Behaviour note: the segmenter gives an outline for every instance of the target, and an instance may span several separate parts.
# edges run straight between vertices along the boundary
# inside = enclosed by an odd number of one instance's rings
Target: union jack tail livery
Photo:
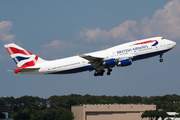
[[[24,49],[13,43],[9,44],[4,45],[7,50],[12,58],[14,60],[18,67],[16,69],[15,67],[15,71],[14,69],[15,73],[19,73],[18,69],[19,70],[28,69],[35,69],[35,65],[39,63],[44,62],[44,60],[35,55],[28,51]]]

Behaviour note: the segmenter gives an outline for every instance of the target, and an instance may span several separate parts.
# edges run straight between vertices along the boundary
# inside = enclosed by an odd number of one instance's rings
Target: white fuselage
[[[132,59],[132,61],[143,59],[159,55],[161,55],[166,52],[170,50],[174,47],[175,47],[176,43],[170,40],[165,39],[161,37],[154,37],[156,38],[152,38],[134,41],[112,47],[108,49],[90,53],[84,54],[87,55],[91,55],[89,56],[104,58],[104,60],[109,59],[116,58],[114,59],[128,58]],[[56,60],[50,61],[46,61],[38,64],[33,67],[40,67],[40,69],[36,70],[20,72],[19,74],[64,74],[75,73],[79,72],[95,70],[94,66],[93,65],[89,63],[89,61],[85,59],[78,56],[72,56],[74,57],[70,57]],[[155,40],[155,42],[147,42],[145,41],[150,41],[148,40]]]

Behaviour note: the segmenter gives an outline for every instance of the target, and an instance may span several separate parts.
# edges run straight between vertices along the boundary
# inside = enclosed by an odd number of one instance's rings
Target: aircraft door
[[[147,52],[147,48],[148,50],[149,46],[139,45],[137,47],[133,48],[134,50],[134,55],[140,55],[148,53]]]
[[[134,50],[134,55],[137,55],[137,50]]]
[[[152,46],[152,50],[153,49],[156,51],[160,50],[159,49],[157,45],[156,46]]]
[[[134,53],[134,55],[138,55],[139,53],[138,54],[140,45],[136,45],[133,49]]]
[[[51,67],[49,65],[47,68],[48,72],[51,72]]]
[[[85,66],[87,62],[86,60],[82,60],[82,65]]]
[[[110,54],[106,54],[106,57],[107,59],[110,58]]]

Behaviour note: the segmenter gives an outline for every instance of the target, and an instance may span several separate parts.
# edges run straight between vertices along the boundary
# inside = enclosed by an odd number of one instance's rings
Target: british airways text
[[[147,45],[143,45],[145,46],[131,48],[127,49],[125,49],[117,51],[117,54],[126,53],[134,50],[135,51],[136,50],[145,49],[149,47]]]

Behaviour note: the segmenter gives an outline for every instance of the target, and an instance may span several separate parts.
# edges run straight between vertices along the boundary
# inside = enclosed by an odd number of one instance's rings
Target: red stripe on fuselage
[[[28,51],[25,50],[21,50],[13,47],[9,47],[7,48],[6,48],[10,55],[20,53],[26,55],[34,55]]]
[[[155,42],[157,42],[157,40],[150,40],[142,42],[138,43],[133,44],[135,45],[138,45],[150,43]]]

